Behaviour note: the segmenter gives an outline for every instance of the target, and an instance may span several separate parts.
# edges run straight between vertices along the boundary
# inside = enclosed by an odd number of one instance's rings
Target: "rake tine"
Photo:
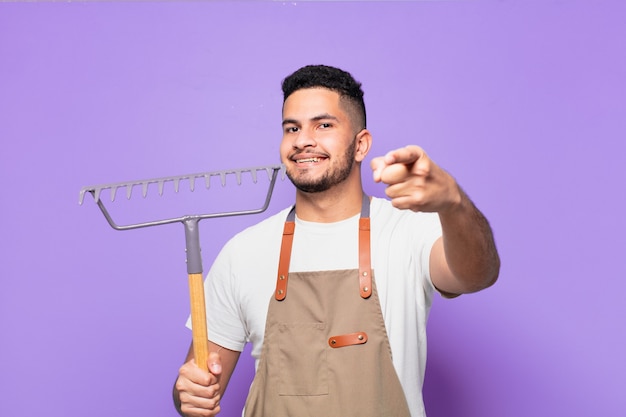
[[[181,180],[189,180],[189,186],[191,191],[195,191],[197,179],[203,177],[207,189],[211,188],[211,181],[213,176],[219,177],[222,187],[227,186],[227,176],[234,173],[238,185],[243,184],[243,177],[244,173],[249,172],[253,183],[258,183],[258,171],[265,170],[268,176],[268,180],[272,182],[275,174],[278,174],[278,170],[282,171],[282,179],[285,179],[285,171],[283,166],[265,166],[261,167],[256,167],[232,170],[226,170],[200,173],[169,177],[165,177],[135,181],[99,185],[88,187],[83,187],[80,192],[79,199],[79,204],[83,204],[85,192],[89,192],[97,203],[101,201],[101,195],[104,190],[110,190],[110,201],[115,201],[117,194],[119,188],[126,188],[125,192],[127,199],[131,199],[134,186],[142,185],[142,196],[146,199],[151,183],[158,183],[158,192],[161,197],[164,193],[165,183],[172,181],[174,184],[174,190],[177,194],[180,189],[180,184]]]

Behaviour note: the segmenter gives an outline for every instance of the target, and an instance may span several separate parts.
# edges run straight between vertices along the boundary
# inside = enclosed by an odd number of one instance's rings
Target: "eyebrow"
[[[310,121],[314,121],[312,122],[323,120],[332,120],[336,121],[340,120],[336,117],[330,114],[326,113],[318,115],[310,119]],[[281,122],[283,126],[287,124],[298,124],[299,122],[295,119],[285,119]]]

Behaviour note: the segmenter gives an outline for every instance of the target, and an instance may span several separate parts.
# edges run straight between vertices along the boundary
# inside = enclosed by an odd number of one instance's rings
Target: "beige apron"
[[[364,196],[359,228],[359,270],[347,270],[288,273],[295,222],[295,210],[289,212],[283,235],[276,290],[269,305],[261,358],[245,407],[245,417],[406,417],[410,416],[405,396],[392,363],[391,351],[371,270],[370,255],[369,198]]]

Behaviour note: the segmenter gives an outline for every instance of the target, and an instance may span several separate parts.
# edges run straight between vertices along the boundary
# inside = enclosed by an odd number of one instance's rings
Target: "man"
[[[220,412],[220,402],[244,344],[251,340],[257,369],[245,407],[245,416],[361,416],[425,416],[421,390],[426,354],[426,321],[434,290],[448,297],[481,290],[495,283],[499,272],[499,259],[489,224],[451,176],[433,162],[419,146],[407,146],[370,161],[375,181],[387,184],[387,200],[365,196],[361,181],[361,164],[369,152],[373,139],[367,128],[362,86],[343,70],[326,66],[305,66],[283,80],[283,137],[279,153],[289,178],[296,187],[295,205],[243,231],[227,243],[211,268],[206,281],[209,346],[208,372],[196,366],[191,348],[173,389],[177,409],[185,416],[212,416]]]

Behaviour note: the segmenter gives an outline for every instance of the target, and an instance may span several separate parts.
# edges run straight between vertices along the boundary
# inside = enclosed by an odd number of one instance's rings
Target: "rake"
[[[279,171],[283,169],[282,165],[246,168],[217,171],[116,183],[83,187],[80,192],[79,199],[79,205],[83,204],[85,194],[91,194],[110,226],[116,230],[128,230],[156,226],[173,223],[183,223],[185,232],[186,258],[190,295],[192,330],[192,341],[196,364],[203,369],[208,370],[208,336],[206,320],[206,310],[198,222],[203,219],[257,214],[265,211],[269,205],[270,200]],[[110,190],[110,197],[111,203],[115,200],[118,190],[125,189],[127,199],[131,198],[134,187],[141,187],[143,198],[147,196],[149,188],[158,187],[158,194],[162,195],[166,183],[173,183],[175,192],[178,192],[181,182],[189,182],[190,191],[194,191],[197,179],[204,181],[206,188],[210,188],[211,178],[218,177],[222,186],[226,186],[227,178],[234,175],[239,186],[242,182],[243,173],[249,173],[256,185],[258,178],[258,173],[267,173],[269,181],[268,189],[262,206],[256,209],[244,210],[236,210],[184,216],[159,220],[120,225],[115,222],[105,206],[101,197],[103,191]]]

